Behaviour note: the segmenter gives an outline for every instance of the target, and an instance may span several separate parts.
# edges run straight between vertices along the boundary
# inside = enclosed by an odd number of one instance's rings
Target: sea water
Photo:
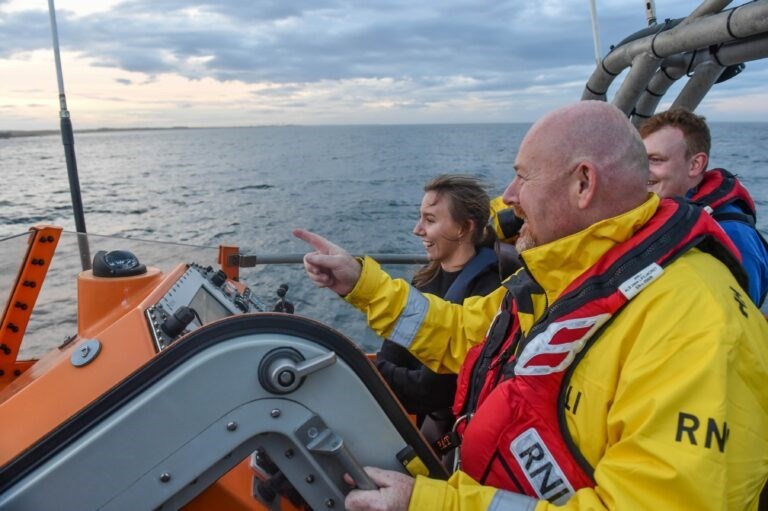
[[[499,195],[513,177],[512,164],[528,124],[476,124],[472,125],[301,126],[154,130],[76,134],[76,151],[87,230],[91,233],[186,244],[188,257],[194,257],[193,247],[215,247],[221,244],[234,245],[247,255],[302,253],[310,248],[290,234],[297,227],[313,230],[354,253],[424,253],[420,241],[411,232],[416,219],[425,181],[442,172],[474,174],[486,184],[491,195]],[[4,183],[0,190],[0,238],[22,232],[36,223],[58,224],[73,232],[74,226],[67,175],[60,136],[0,139]],[[277,300],[275,290],[282,283],[289,284],[288,298],[295,303],[296,312],[331,325],[367,350],[375,350],[380,340],[366,327],[362,316],[328,290],[313,288],[300,265],[273,265],[243,271],[243,279],[267,305]],[[768,123],[712,123],[712,165],[726,168],[739,175],[757,202],[759,229],[768,234]],[[409,278],[415,266],[387,266],[394,275]],[[74,298],[56,297],[62,308],[74,307]],[[160,254],[142,255],[142,263],[153,265]],[[132,247],[106,246],[114,250]],[[74,319],[66,319],[74,331]],[[3,297],[9,290],[0,287]]]

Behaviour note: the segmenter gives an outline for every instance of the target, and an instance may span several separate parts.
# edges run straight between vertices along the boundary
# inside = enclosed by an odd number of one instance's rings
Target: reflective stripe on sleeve
[[[537,499],[528,496],[501,490],[497,490],[488,508],[488,511],[533,511],[538,503]]]
[[[389,337],[390,340],[406,348],[411,345],[425,318],[428,308],[429,302],[416,288],[411,285],[409,291],[407,302],[402,312],[399,317],[392,333]]]

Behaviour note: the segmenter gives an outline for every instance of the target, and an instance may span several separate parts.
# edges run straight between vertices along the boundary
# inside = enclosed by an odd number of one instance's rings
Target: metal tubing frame
[[[768,56],[768,0],[757,0],[722,12],[732,0],[706,0],[681,22],[668,21],[655,32],[613,48],[594,71],[583,92],[582,99],[607,100],[607,91],[614,79],[627,67],[633,67],[611,102],[632,118],[635,125],[653,114],[662,97],[676,80],[693,71],[693,77],[675,101],[677,105],[695,108],[720,75],[725,67]]]

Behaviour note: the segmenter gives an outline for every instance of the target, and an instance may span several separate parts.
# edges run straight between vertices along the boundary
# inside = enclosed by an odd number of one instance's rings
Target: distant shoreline
[[[209,126],[195,127],[183,126],[161,127],[136,127],[80,129],[74,131],[75,134],[100,133],[123,132],[149,131],[188,130],[211,129],[253,128],[295,127],[300,125],[292,124],[273,125],[233,126]],[[54,135],[60,134],[60,130],[56,129],[50,129],[48,130],[0,130],[0,139]]]
[[[151,127],[139,128],[103,128],[91,129],[75,130],[75,133],[91,133],[114,132],[139,131],[155,131],[166,130],[195,129],[184,126],[179,126],[175,127],[171,127],[155,128]],[[60,130],[0,130],[0,139],[41,136],[59,134]]]
[[[447,123],[425,124],[340,124],[318,125],[286,124],[257,125],[245,126],[202,126],[194,127],[184,126],[162,127],[136,127],[81,129],[75,130],[75,134],[122,132],[151,131],[186,130],[217,129],[268,128],[303,127],[342,126],[412,126],[482,124],[523,124],[531,126],[531,122],[511,122],[509,123]],[[0,130],[0,139],[54,135],[61,134],[57,128],[47,130]],[[747,124],[764,125],[768,123],[761,121],[712,121],[709,125],[726,124]]]

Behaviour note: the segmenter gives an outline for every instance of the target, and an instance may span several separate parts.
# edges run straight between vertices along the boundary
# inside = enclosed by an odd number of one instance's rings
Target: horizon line
[[[301,124],[297,123],[277,124],[249,125],[214,126],[179,126],[149,127],[145,126],[135,127],[106,127],[75,129],[74,132],[83,134],[92,133],[140,131],[192,130],[213,129],[248,129],[261,128],[324,127],[367,126],[447,126],[470,125],[531,125],[534,121],[496,122],[479,122],[455,122],[393,123],[345,123],[323,124]],[[60,133],[59,129],[8,130],[0,128],[0,139],[54,135]],[[766,121],[753,121],[712,121],[707,124],[768,124]]]

